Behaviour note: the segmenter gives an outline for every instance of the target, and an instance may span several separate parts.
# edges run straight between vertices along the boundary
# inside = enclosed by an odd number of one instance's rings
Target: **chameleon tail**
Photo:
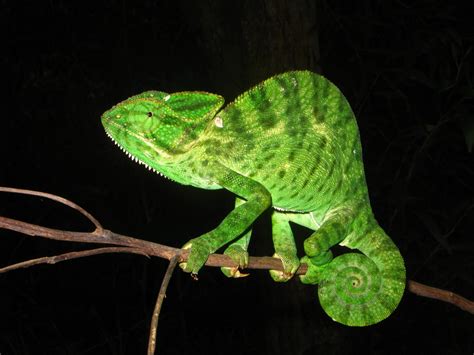
[[[397,307],[403,295],[405,284],[405,269],[403,260],[398,249],[389,237],[384,232],[378,225],[362,238],[354,239],[347,239],[341,244],[353,249],[357,248],[366,255],[353,253],[345,254],[337,257],[329,263],[324,272],[323,280],[320,282],[318,291],[320,302],[326,313],[336,321],[351,326],[365,326],[377,323],[388,317]]]

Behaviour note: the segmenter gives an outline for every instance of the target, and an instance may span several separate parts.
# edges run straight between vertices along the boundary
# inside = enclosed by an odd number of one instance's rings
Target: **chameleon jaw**
[[[133,161],[139,164],[140,165],[144,165],[147,169],[156,173],[157,174],[170,180],[167,176],[158,171],[154,168],[149,165],[130,153],[116,141],[110,133],[106,131],[107,136],[111,139],[116,146],[121,150]]]

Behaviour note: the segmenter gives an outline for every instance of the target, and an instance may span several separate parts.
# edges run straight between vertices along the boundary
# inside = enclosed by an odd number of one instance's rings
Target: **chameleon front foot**
[[[241,270],[247,268],[249,256],[247,251],[239,245],[232,244],[225,250],[224,254],[230,257],[238,265],[234,267],[221,267],[221,271],[223,272],[225,276],[232,278],[237,278],[244,277],[250,275],[247,273],[241,273],[240,269]]]
[[[292,278],[295,273],[299,267],[300,263],[299,259],[295,254],[291,253],[280,252],[279,254],[276,253],[272,256],[282,261],[284,271],[276,270],[269,270],[271,276],[274,281],[279,282],[285,282]]]
[[[199,238],[195,238],[187,242],[181,249],[190,249],[190,252],[187,261],[179,264],[180,267],[186,272],[188,272],[195,276],[202,267],[206,262],[209,256],[213,251],[211,246],[205,239]]]

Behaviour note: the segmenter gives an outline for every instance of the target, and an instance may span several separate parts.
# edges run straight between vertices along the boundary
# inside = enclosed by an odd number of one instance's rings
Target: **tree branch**
[[[130,253],[163,258],[171,261],[174,257],[179,262],[187,261],[189,251],[115,233],[102,227],[100,223],[89,213],[74,203],[61,197],[41,192],[0,187],[0,191],[29,194],[49,198],[62,203],[77,210],[87,217],[97,228],[91,233],[58,230],[0,216],[0,228],[15,231],[23,234],[57,240],[110,245],[109,247],[100,247],[95,249],[68,253],[50,257],[45,257],[26,261],[0,268],[0,273],[41,264],[52,264],[63,261],[83,257],[107,253]],[[407,283],[407,289],[411,292],[423,297],[431,298],[450,303],[474,315],[474,302],[452,292],[421,284],[410,279]],[[284,270],[280,260],[272,257],[249,257],[248,269]],[[205,265],[215,267],[236,267],[233,261],[229,256],[218,254],[211,254]],[[308,267],[303,263],[297,271],[297,275],[305,274]]]
[[[439,300],[445,302],[450,303],[469,313],[474,314],[474,302],[467,299],[457,294],[450,291],[437,288],[425,285],[409,279],[408,284],[408,290],[411,292],[420,296]]]
[[[26,235],[42,237],[57,240],[112,245],[93,249],[66,253],[54,256],[33,259],[0,268],[0,273],[5,273],[16,269],[25,268],[41,264],[53,264],[63,261],[100,254],[111,253],[127,253],[138,254],[149,257],[154,256],[164,258],[170,261],[162,282],[157,298],[151,321],[147,354],[152,355],[155,351],[159,315],[172,274],[178,262],[187,261],[188,251],[118,234],[103,228],[101,224],[88,212],[76,204],[64,198],[47,193],[28,190],[0,187],[0,191],[45,197],[69,206],[82,214],[94,224],[95,230],[89,233],[59,230],[45,227],[5,217],[0,216],[0,229],[12,230]],[[464,310],[474,314],[474,302],[452,292],[428,286],[409,280],[406,289],[418,295],[439,300],[450,303]],[[280,260],[270,257],[249,257],[248,269],[264,269],[283,270],[283,266]],[[230,256],[217,254],[211,254],[205,265],[216,267],[236,267]],[[307,266],[303,263],[297,271],[297,275],[305,274]]]

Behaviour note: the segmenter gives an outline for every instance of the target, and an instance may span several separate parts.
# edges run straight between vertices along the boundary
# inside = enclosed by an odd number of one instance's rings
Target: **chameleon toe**
[[[293,277],[299,266],[300,262],[297,256],[290,253],[282,253],[278,254],[274,253],[273,257],[278,258],[282,262],[284,270],[283,271],[277,270],[268,270],[273,280],[277,282],[285,282],[289,280]]]
[[[248,273],[243,273],[239,270],[245,269],[248,264],[248,260],[249,256],[247,251],[238,245],[232,244],[225,250],[224,254],[230,257],[238,266],[232,267],[221,267],[221,271],[223,272],[225,276],[232,278],[236,278],[245,277],[249,275]]]
[[[181,249],[191,249],[186,262],[180,263],[180,267],[186,272],[188,272],[194,275],[197,275],[199,271],[206,262],[208,258],[212,251],[211,251],[210,247],[206,241],[198,238],[188,241]]]

